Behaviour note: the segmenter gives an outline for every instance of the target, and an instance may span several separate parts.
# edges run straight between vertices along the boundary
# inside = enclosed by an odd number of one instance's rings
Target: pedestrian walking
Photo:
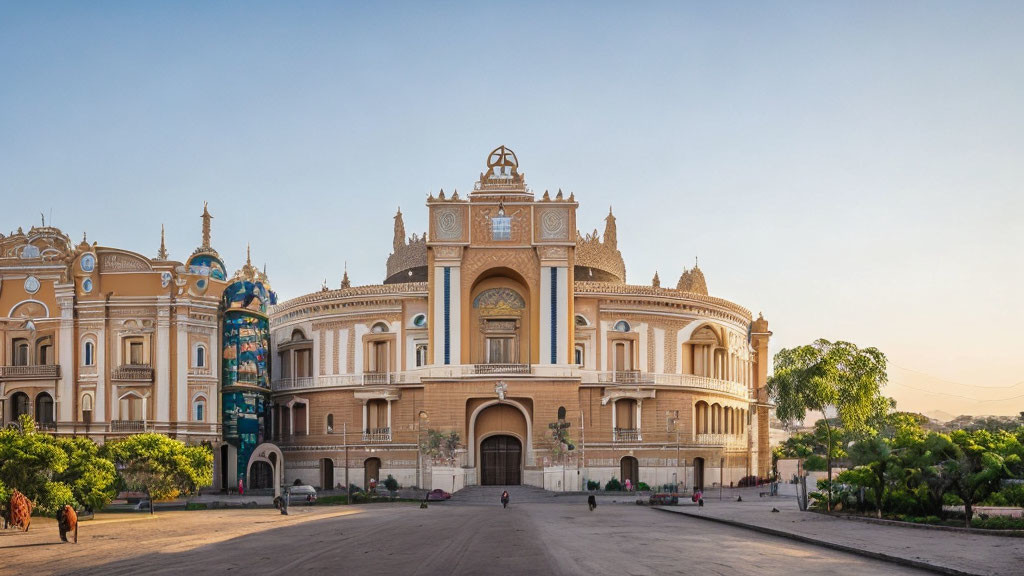
[[[507,508],[508,505],[510,500],[510,496],[508,491],[507,490],[502,493],[500,500],[503,506],[503,508]]]
[[[590,511],[593,511],[597,506],[596,496],[594,494],[590,494],[588,497],[588,506]]]

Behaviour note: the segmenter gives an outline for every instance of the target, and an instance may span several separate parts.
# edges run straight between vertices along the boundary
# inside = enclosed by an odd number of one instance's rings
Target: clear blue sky
[[[601,226],[609,205],[614,205],[630,283],[649,283],[655,269],[669,285],[698,254],[712,293],[765,313],[775,332],[775,349],[825,337],[880,347],[894,363],[889,391],[906,408],[1002,414],[1024,410],[1024,306],[1021,301],[1024,206],[1024,6],[1019,3],[562,3],[410,3],[217,3],[1,2],[0,18],[0,230],[28,227],[44,212],[77,240],[84,229],[98,242],[154,255],[164,222],[172,258],[184,259],[198,243],[203,200],[215,216],[213,241],[231,271],[242,265],[247,241],[285,299],[339,282],[345,260],[356,284],[382,281],[395,208],[401,204],[409,233],[427,228],[423,200],[429,191],[470,190],[489,150],[503,143],[516,151],[531,188],[574,191],[583,232]]]

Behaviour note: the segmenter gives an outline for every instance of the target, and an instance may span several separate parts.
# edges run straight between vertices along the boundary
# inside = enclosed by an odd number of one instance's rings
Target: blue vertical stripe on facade
[[[551,293],[550,297],[551,301],[551,364],[557,364],[557,353],[558,343],[557,339],[558,327],[558,313],[557,306],[558,284],[558,271],[557,267],[551,267]]]
[[[444,365],[450,364],[450,311],[451,304],[450,299],[450,267],[444,267],[443,303],[444,309],[444,343],[443,347],[444,353]]]

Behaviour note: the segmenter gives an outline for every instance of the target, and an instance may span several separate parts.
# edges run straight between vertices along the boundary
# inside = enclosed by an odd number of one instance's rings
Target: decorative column
[[[171,371],[170,358],[171,343],[170,338],[170,296],[158,296],[157,301],[157,319],[156,350],[154,366],[155,378],[155,390],[157,402],[157,411],[155,419],[159,422],[165,422],[169,420],[169,396]]]
[[[74,360],[75,353],[74,330],[74,308],[73,285],[58,288],[58,302],[60,309],[60,340],[58,353],[61,375],[56,396],[55,409],[58,413],[53,420],[59,423],[70,422],[74,420],[75,390],[74,382],[76,364]]]
[[[176,418],[177,422],[184,423],[188,421],[188,372],[189,356],[188,335],[187,331],[188,313],[179,309],[176,319],[176,330],[177,360],[175,384]],[[165,424],[170,422],[170,393],[168,389],[164,395],[158,399],[159,416],[158,421]]]

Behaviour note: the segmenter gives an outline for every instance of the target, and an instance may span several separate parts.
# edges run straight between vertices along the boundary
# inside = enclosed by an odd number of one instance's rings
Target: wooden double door
[[[522,445],[517,438],[507,435],[497,435],[488,437],[482,441],[480,450],[481,462],[481,485],[517,485],[521,484]]]

